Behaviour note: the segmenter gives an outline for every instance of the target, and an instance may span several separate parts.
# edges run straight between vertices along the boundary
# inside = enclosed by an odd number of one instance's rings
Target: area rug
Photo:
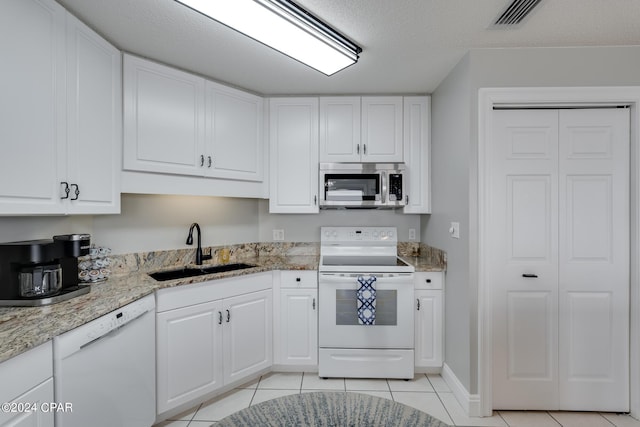
[[[386,399],[358,393],[346,392],[311,392],[285,396],[260,403],[235,413],[216,423],[215,427],[265,426],[294,427],[304,426],[315,427],[327,427],[331,426],[340,427],[384,426],[423,427],[447,427],[447,425],[425,413],[405,405]]]

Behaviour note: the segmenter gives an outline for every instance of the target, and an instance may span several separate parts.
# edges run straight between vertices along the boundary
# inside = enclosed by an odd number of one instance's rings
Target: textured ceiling
[[[221,25],[171,0],[56,0],[122,50],[206,76],[215,80],[265,95],[431,93],[465,53],[474,48],[592,46],[640,45],[640,0],[544,0],[520,27],[508,30],[488,28],[510,0],[296,0],[299,4],[340,31],[363,48],[359,63],[328,77]]]

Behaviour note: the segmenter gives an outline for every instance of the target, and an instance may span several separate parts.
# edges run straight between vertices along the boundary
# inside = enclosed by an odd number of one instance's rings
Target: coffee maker
[[[79,285],[78,274],[78,257],[88,255],[90,247],[90,234],[68,234],[54,236],[50,239],[0,243],[0,306],[35,306],[46,305],[66,300],[90,292],[90,285]]]

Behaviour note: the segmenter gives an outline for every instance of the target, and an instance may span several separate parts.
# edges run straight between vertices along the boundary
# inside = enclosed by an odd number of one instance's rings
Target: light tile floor
[[[267,400],[287,395],[315,391],[351,391],[388,399],[422,410],[450,425],[463,426],[518,427],[640,427],[640,422],[626,415],[586,412],[558,412],[496,411],[493,416],[484,418],[468,417],[443,379],[438,375],[417,374],[412,381],[376,379],[321,379],[314,373],[271,373],[204,403],[154,427],[201,427],[208,426],[237,411]]]

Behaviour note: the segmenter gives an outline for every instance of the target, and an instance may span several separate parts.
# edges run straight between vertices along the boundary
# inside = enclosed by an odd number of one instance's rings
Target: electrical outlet
[[[284,241],[284,229],[273,229],[273,240],[276,241]]]
[[[410,228],[409,231],[409,240],[411,241],[415,241],[416,239],[416,229],[412,228]]]

